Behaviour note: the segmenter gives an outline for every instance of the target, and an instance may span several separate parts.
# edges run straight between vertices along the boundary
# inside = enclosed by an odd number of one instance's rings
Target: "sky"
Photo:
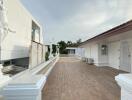
[[[69,40],[74,42],[79,39],[83,39],[81,40],[84,41],[110,29],[123,23],[132,19],[132,0],[20,0],[23,4],[29,11],[38,21],[42,26],[43,27],[44,39],[44,43],[47,44],[51,42],[55,43],[61,40],[67,41]]]

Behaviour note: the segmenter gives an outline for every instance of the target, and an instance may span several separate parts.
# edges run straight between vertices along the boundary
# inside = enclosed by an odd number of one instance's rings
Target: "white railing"
[[[57,61],[58,61],[59,57],[59,55],[57,55],[57,56],[53,58],[48,61],[37,66],[32,69],[28,69],[12,77],[13,78],[9,81],[8,85],[4,86],[1,92],[0,93],[5,99],[6,100],[42,100],[41,97],[41,91],[45,84],[47,77]],[[46,72],[46,73],[43,74],[39,73],[40,71],[45,69],[48,66],[50,66]]]

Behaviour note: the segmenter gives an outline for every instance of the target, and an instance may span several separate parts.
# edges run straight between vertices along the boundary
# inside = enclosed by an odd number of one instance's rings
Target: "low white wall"
[[[23,72],[22,72],[17,75],[13,77],[12,78],[8,83],[6,86],[4,86],[0,92],[0,96],[1,95],[3,96],[5,100],[42,100],[42,90],[46,82],[48,76],[51,71],[56,63],[59,59],[59,55],[57,55],[57,56],[44,63],[43,63],[40,65],[32,69],[29,69]],[[46,65],[50,65],[50,66],[46,73],[42,74],[37,72],[39,72],[46,67],[48,66]]]

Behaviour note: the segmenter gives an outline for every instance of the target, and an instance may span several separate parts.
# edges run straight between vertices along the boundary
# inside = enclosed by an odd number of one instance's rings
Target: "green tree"
[[[77,45],[81,43],[82,41],[83,40],[79,39],[76,41]]]
[[[54,44],[52,44],[52,53],[55,57],[56,51],[57,53],[57,48],[55,47],[58,47]]]
[[[45,55],[45,60],[48,61],[49,59],[49,52],[47,51]]]
[[[60,54],[67,54],[68,53],[66,49],[67,45],[68,44],[64,41],[60,41],[59,43],[58,41],[59,50]]]
[[[48,51],[50,54],[50,45],[48,45]]]
[[[72,41],[68,41],[67,44],[68,47],[72,46],[73,42],[72,44]]]

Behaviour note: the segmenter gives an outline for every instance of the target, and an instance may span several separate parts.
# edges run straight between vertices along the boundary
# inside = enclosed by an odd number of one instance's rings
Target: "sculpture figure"
[[[8,22],[6,14],[6,9],[5,9],[3,0],[0,0],[0,44],[2,42],[8,33],[8,32],[15,33],[15,31],[12,31],[10,28],[9,30],[8,23]]]

